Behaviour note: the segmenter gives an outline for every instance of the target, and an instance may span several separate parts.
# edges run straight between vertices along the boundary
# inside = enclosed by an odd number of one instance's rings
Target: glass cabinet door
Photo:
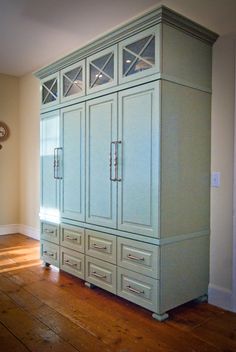
[[[85,95],[85,62],[84,60],[83,60],[79,62],[66,68],[61,71],[61,102],[65,101],[79,97]]]
[[[117,46],[112,47],[104,50],[92,56],[87,59],[87,81],[88,93],[93,92],[113,86],[117,84]]]
[[[59,101],[59,94],[58,96],[59,88],[59,80],[58,73],[57,73],[47,77],[41,81],[41,101],[42,107],[47,107],[58,103]]]
[[[159,58],[160,54],[159,45],[160,45],[159,40],[160,37],[158,33],[159,29],[159,25],[155,27],[133,36],[123,41],[119,45],[119,55],[120,53],[119,61],[120,65],[119,69],[120,75],[120,81],[121,83],[135,79],[140,78],[144,76],[152,74],[159,71]]]

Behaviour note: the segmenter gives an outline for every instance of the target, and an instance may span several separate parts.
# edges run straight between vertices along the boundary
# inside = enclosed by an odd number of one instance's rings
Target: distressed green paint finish
[[[87,103],[86,126],[87,149],[86,172],[86,222],[94,224],[116,228],[116,216],[117,194],[117,182],[111,181],[110,178],[110,152],[111,142],[117,140],[117,94],[113,94],[104,97],[92,100]],[[111,176],[114,176],[114,168],[113,161],[111,167],[113,171]],[[114,147],[112,150],[112,156],[114,152]]]
[[[119,94],[119,139],[122,143],[119,152],[119,165],[121,165],[119,172],[122,181],[118,183],[118,229],[126,231],[149,236],[158,237],[158,212],[159,208],[158,204],[159,188],[159,112],[158,108],[159,98],[159,94],[158,83],[151,83],[124,91]]]
[[[212,54],[212,49],[210,45],[204,42],[192,37],[180,30],[174,28],[163,23],[162,32],[163,32],[162,39],[162,72],[172,80],[176,78],[184,81],[188,84],[199,86],[206,90],[211,90],[211,76]]]
[[[59,126],[60,114],[58,110],[41,115],[41,149],[40,153],[41,165],[41,203],[40,214],[45,215],[51,217],[59,217],[59,187],[58,180],[54,177],[56,176],[56,172],[54,163],[55,159],[55,148],[58,148],[60,143],[59,138]]]
[[[85,204],[84,200],[85,194],[85,104],[81,103],[68,108],[63,109],[61,112],[61,140],[63,164],[63,171],[61,183],[61,217],[64,219],[69,219],[81,221],[85,221]]]
[[[161,238],[198,232],[209,229],[210,187],[210,120],[211,98],[210,94],[193,89],[168,82],[162,82],[162,144],[161,193]]]

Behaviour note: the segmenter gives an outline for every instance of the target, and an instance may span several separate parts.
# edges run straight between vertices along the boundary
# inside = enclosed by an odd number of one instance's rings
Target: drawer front
[[[149,244],[133,240],[122,238],[118,238],[118,255],[117,264],[123,268],[135,271],[141,274],[149,276],[155,278],[159,278],[159,247],[154,245]]]
[[[47,242],[48,241],[41,241],[40,246],[41,244],[41,249],[40,247],[41,253],[41,259],[46,263],[52,264],[53,265],[57,267],[59,267],[59,246],[55,244]]]
[[[100,232],[90,230],[86,230],[86,254],[102,260],[107,261],[111,263],[116,264],[116,236],[111,235],[102,233]]]
[[[122,297],[130,301],[150,310],[156,312],[158,307],[159,287],[159,281],[136,273],[125,269],[118,268],[118,281],[117,294]]]
[[[62,224],[61,226],[60,237],[60,241],[61,245],[67,248],[78,251],[84,253],[84,229],[78,227],[67,225]]]
[[[86,275],[85,279],[89,282],[95,285],[113,293],[116,294],[116,266],[112,264],[104,262],[94,258],[88,257],[86,257]]]
[[[56,225],[51,223],[45,222],[41,222],[41,239],[44,240],[49,241],[54,243],[59,244],[59,227]]]
[[[69,273],[82,279],[84,279],[85,275],[84,264],[85,257],[84,254],[61,247],[60,250],[60,269],[61,269]]]

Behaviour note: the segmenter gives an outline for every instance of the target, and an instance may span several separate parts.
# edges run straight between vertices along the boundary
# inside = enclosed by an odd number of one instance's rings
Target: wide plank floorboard
[[[191,352],[236,351],[236,314],[228,312],[205,303],[199,304],[192,302],[170,311],[170,319],[163,323],[158,322],[151,318],[150,312],[98,288],[91,290],[84,286],[84,282],[53,267],[45,268],[39,259],[39,242],[22,235],[21,234],[0,236],[0,350],[6,352],[10,351],[19,352],[30,351],[79,352],[149,352],[153,351],[162,352]]]

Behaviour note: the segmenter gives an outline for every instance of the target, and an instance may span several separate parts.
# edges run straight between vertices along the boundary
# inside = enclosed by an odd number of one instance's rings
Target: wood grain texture
[[[171,311],[169,320],[163,323],[159,323],[151,318],[150,312],[100,289],[90,290],[84,286],[84,282],[52,267],[44,268],[39,259],[39,242],[22,235],[9,235],[0,237],[0,331],[1,351],[8,352],[43,351],[84,352],[108,351],[117,352],[147,352],[151,351],[182,352],[194,351],[199,352],[223,351],[232,352],[236,350],[236,314],[225,311],[205,303],[199,304],[192,302]]]

